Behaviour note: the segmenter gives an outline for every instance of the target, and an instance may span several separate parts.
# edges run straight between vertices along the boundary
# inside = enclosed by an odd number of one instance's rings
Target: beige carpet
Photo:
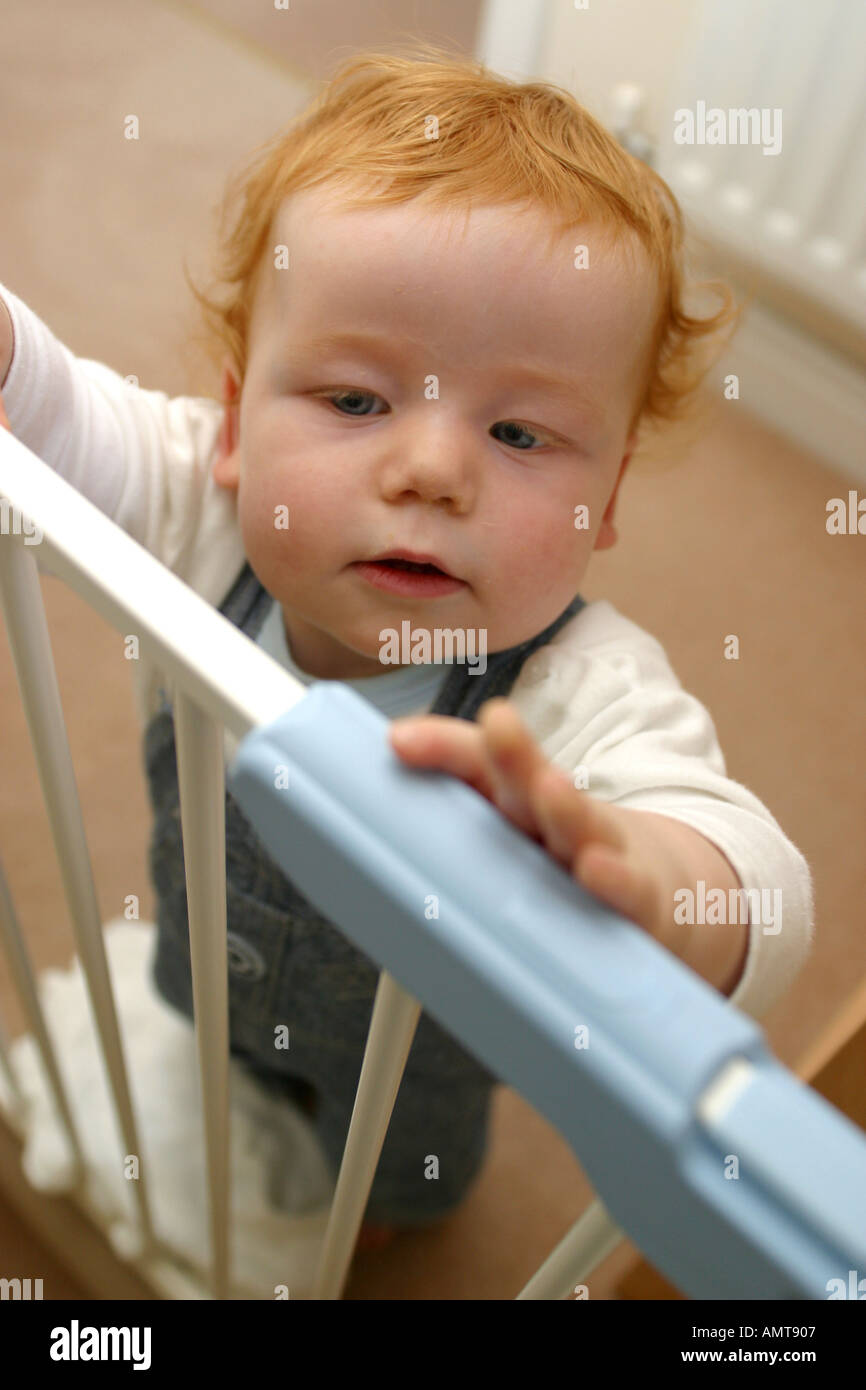
[[[765,1021],[771,1043],[784,1062],[792,1064],[866,972],[864,856],[856,843],[866,824],[866,787],[862,772],[866,595],[863,540],[825,534],[825,502],[851,485],[760,427],[737,402],[724,402],[711,429],[674,469],[640,464],[621,495],[620,545],[595,559],[583,592],[589,598],[604,596],[662,640],[684,685],[709,706],[731,774],[760,796],[812,865],[817,887],[817,947],[798,983]],[[231,162],[282,123],[306,99],[301,73],[321,73],[331,60],[324,34],[308,36],[309,47],[264,50],[260,33],[246,31],[239,0],[214,2],[208,19],[193,5],[78,3],[73,36],[61,0],[9,0],[4,10],[4,73],[0,118],[17,136],[0,153],[4,205],[1,279],[35,309],[71,349],[174,394],[196,388],[181,344],[187,303],[180,261],[200,262],[209,232],[208,215]],[[437,1233],[402,1237],[387,1251],[358,1258],[347,1296],[360,1299],[510,1299],[590,1200],[589,1187],[565,1142],[520,1098],[504,1088],[497,1094],[492,1150],[485,1172],[461,1212]],[[147,808],[132,700],[118,637],[55,580],[43,582],[103,920],[121,913],[127,894],[138,893],[144,918],[153,913],[145,859]],[[6,642],[1,643],[0,850],[37,968],[67,962],[73,950],[62,893]],[[45,1298],[81,1296],[0,1203],[0,1273],[45,1277]],[[5,964],[0,959],[0,1018],[13,1036],[23,1027]],[[594,1274],[589,1294],[605,1299],[630,1252],[625,1246]],[[142,140],[124,141],[121,123],[131,111],[140,116]],[[723,660],[724,637],[740,636],[740,661]],[[320,6],[330,23],[338,6]]]

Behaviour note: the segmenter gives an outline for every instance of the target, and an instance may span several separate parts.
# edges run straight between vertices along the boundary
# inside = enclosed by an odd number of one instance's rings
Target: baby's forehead
[[[347,361],[399,360],[403,371],[441,375],[481,390],[519,375],[573,396],[576,382],[587,402],[631,400],[647,370],[659,308],[659,282],[645,256],[594,223],[560,228],[545,208],[490,205],[444,209],[421,200],[356,208],[333,191],[314,188],[285,199],[273,221],[269,241],[274,253],[257,288],[250,339],[262,361],[294,362],[302,371],[328,359]]]
[[[596,221],[568,221],[538,203],[485,204],[443,204],[433,197],[418,196],[406,201],[352,206],[360,191],[325,185],[298,190],[282,201],[273,219],[271,240],[302,273],[335,273],[368,266],[385,285],[399,280],[404,271],[420,286],[453,279],[461,273],[475,283],[505,281],[516,287],[531,280],[534,289],[568,292],[576,285],[575,275],[602,277],[607,293],[656,300],[659,281],[644,247],[632,230]]]

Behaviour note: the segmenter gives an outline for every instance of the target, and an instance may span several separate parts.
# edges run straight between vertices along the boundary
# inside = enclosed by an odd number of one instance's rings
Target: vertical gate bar
[[[21,1110],[24,1105],[24,1098],[12,1066],[8,1040],[4,1027],[0,1024],[0,1068],[6,1076],[12,1099],[12,1107]],[[67,1127],[67,1134],[71,1144],[75,1148],[74,1137],[74,1132]],[[55,1090],[55,1099],[57,1102],[57,1095]]]
[[[22,1110],[24,1103],[24,1099],[18,1080],[11,1063],[9,1044],[5,1029],[0,1022],[0,1069],[5,1075],[11,1096],[13,1109]],[[74,1134],[70,1132],[67,1126],[67,1135],[74,1149]],[[57,1096],[55,1091],[55,1099],[57,1102]]]
[[[584,1283],[592,1271],[627,1237],[615,1224],[601,1203],[596,1200],[584,1213],[542,1264],[517,1297],[517,1299],[548,1300],[562,1300],[570,1294],[576,1285]]]
[[[422,1006],[385,971],[381,971],[357,1091],[344,1152],[311,1298],[327,1300],[340,1299],[369,1194]]]
[[[36,1041],[58,1112],[74,1155],[77,1170],[76,1178],[80,1180],[86,1166],[83,1152],[57,1062],[54,1047],[45,1021],[34,973],[17,919],[11,895],[2,865],[0,860],[0,938],[25,1015]],[[15,1093],[21,1101],[20,1091],[12,1072],[10,1060],[3,1055],[3,1066],[12,1080]]]
[[[45,805],[55,846],[79,955],[83,967],[126,1154],[141,1155],[113,992],[106,957],[98,904],[35,559],[19,537],[0,537],[0,594],[21,697],[30,732]],[[143,1243],[149,1248],[154,1241],[144,1164],[133,1186]]]
[[[211,1236],[213,1294],[218,1301],[229,1298],[229,1219],[230,1173],[228,1072],[229,1050],[226,887],[225,868],[225,784],[223,726],[201,709],[191,697],[175,690],[174,709],[183,847],[187,894],[194,1014],[202,1093]]]

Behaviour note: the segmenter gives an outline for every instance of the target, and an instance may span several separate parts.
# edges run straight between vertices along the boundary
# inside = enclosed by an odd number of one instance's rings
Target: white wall
[[[685,31],[694,23],[700,11],[693,0],[588,0],[588,9],[575,9],[574,0],[547,0],[548,23],[538,72],[543,78],[569,90],[591,113],[606,124],[610,122],[609,91],[616,82],[633,81],[644,87],[647,94],[646,128],[654,140],[659,134],[670,88]]]

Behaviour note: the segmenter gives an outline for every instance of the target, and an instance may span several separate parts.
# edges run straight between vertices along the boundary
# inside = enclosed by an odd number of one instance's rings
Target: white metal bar
[[[239,739],[259,725],[276,719],[305,695],[307,689],[214,608],[8,432],[0,428],[0,498],[5,497],[44,534],[40,544],[27,549],[40,551],[40,566],[60,578],[121,633],[138,633],[141,652]],[[226,575],[227,588],[233,575]]]
[[[98,905],[35,559],[19,536],[0,537],[0,587],[10,647],[31,737],[39,776],[79,954],[86,979],[122,1137],[128,1154],[141,1155],[105,950]],[[144,1172],[133,1187],[144,1243],[149,1246],[154,1241]]]
[[[584,1284],[594,1268],[614,1250],[626,1237],[625,1233],[612,1221],[602,1204],[596,1200],[587,1210],[556,1247],[517,1296],[517,1299],[548,1300],[562,1300],[574,1291],[576,1285]]]
[[[222,726],[199,709],[192,698],[175,691],[174,710],[183,847],[187,893],[194,1010],[201,1081],[211,1229],[213,1291],[217,1300],[229,1298],[229,1209],[230,1183],[228,1070],[229,1049],[225,851],[225,778],[223,756]]]
[[[311,1298],[326,1300],[340,1299],[359,1230],[421,1009],[420,1003],[404,990],[387,972],[382,971],[379,978],[365,1052],[341,1166]]]
[[[0,1025],[0,1069],[5,1074],[11,1095],[12,1107],[20,1113],[24,1106],[24,1098],[19,1085],[17,1077],[12,1066],[8,1042],[4,1028]],[[70,1143],[74,1142],[70,1134]],[[0,873],[2,873],[2,866],[0,866]],[[57,1097],[55,1092],[55,1102]]]
[[[83,1151],[63,1084],[52,1041],[45,1020],[33,970],[16,915],[13,902],[3,868],[0,862],[0,938],[25,1015],[36,1042],[60,1118],[74,1157],[76,1172],[70,1175],[73,1181],[79,1180],[86,1166]],[[3,1064],[20,1104],[22,1097],[4,1048]]]

